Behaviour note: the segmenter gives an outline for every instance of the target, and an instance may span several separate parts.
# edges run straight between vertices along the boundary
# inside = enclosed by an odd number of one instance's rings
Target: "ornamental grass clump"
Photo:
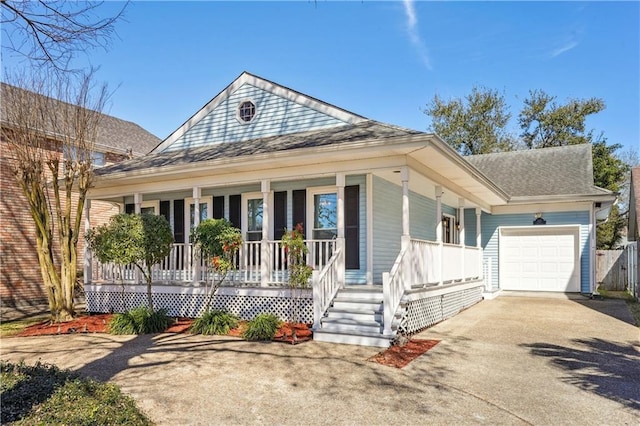
[[[242,337],[247,340],[254,341],[272,340],[282,323],[280,319],[273,314],[267,313],[257,315],[252,321],[250,321],[247,325]]]
[[[170,326],[173,321],[167,314],[165,309],[154,311],[145,306],[141,306],[124,313],[115,314],[108,324],[109,333],[122,335],[135,334],[140,334],[159,333],[164,331]]]
[[[238,326],[239,318],[236,316],[224,310],[215,310],[207,311],[194,321],[189,330],[191,333],[207,335],[224,335],[228,334],[230,330]]]

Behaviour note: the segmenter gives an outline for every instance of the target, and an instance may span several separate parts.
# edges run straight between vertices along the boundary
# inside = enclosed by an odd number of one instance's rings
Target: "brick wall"
[[[35,227],[29,211],[26,199],[12,173],[9,161],[10,151],[5,142],[0,141],[0,240],[1,244],[0,255],[0,303],[4,306],[20,306],[46,303],[46,295],[44,289],[37,256],[37,245],[35,235]],[[110,203],[93,201],[90,214],[92,226],[96,226],[107,221],[109,217],[119,212],[118,207]],[[82,223],[78,250],[80,271],[82,270],[83,260],[82,256],[84,245],[84,222]],[[111,161],[124,158],[116,155],[108,157]],[[77,202],[76,196],[73,202]]]

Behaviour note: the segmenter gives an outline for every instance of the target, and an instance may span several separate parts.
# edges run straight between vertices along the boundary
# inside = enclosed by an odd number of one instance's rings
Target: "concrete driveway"
[[[640,424],[640,329],[626,322],[630,317],[623,302],[509,297],[485,301],[422,333],[417,337],[442,340],[437,346],[401,370],[366,361],[378,349],[314,342],[293,346],[277,343],[251,343],[229,338],[163,334],[128,337],[104,335],[82,335],[2,339],[1,359],[50,362],[101,379],[115,382],[136,399],[143,410],[158,424],[574,424]]]

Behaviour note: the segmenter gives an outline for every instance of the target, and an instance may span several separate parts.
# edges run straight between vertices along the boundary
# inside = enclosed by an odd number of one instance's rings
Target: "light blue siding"
[[[402,187],[381,178],[373,176],[373,239],[374,243],[373,252],[373,275],[374,283],[381,283],[383,272],[389,272],[400,250],[402,230]],[[423,195],[410,191],[409,198],[410,236],[414,238],[435,241],[436,237],[436,201]],[[442,205],[443,212],[456,216],[456,209],[450,206]]]
[[[464,212],[465,236],[465,245],[470,246],[476,246],[476,218],[475,209],[465,209]]]
[[[484,249],[484,259],[492,258],[492,289],[499,289],[499,269],[498,265],[499,253],[498,243],[499,237],[498,227],[502,226],[531,226],[533,221],[535,212],[523,214],[490,215],[483,212],[481,217],[482,245]],[[544,212],[544,218],[548,225],[580,225],[580,258],[581,280],[581,292],[586,293],[591,291],[589,286],[590,276],[589,233],[589,211],[579,211],[577,212]]]
[[[234,92],[214,109],[163,151],[172,151],[220,143],[234,142],[270,136],[322,129],[347,124],[345,122],[313,109],[294,102],[249,84],[244,84]],[[236,115],[239,104],[246,100],[252,100],[256,106],[256,117],[249,123],[241,123],[237,120]]]
[[[382,283],[382,272],[389,272],[400,250],[402,230],[402,192],[399,186],[392,183],[384,179],[374,176],[373,183],[373,283]]]

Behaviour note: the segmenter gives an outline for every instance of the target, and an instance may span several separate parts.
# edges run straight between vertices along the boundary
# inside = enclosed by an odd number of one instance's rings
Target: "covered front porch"
[[[171,253],[153,269],[153,292],[159,307],[169,306],[174,313],[183,316],[200,316],[211,282],[219,279],[207,267],[208,260],[200,257],[189,240],[190,231],[206,218],[226,218],[242,231],[243,243],[235,261],[236,269],[224,278],[213,305],[229,309],[251,319],[256,313],[268,311],[286,317],[291,297],[286,256],[279,240],[285,230],[303,224],[308,249],[307,262],[314,270],[308,288],[297,295],[304,300],[304,320],[313,323],[318,335],[333,328],[338,334],[375,335],[388,341],[400,330],[408,331],[402,322],[421,299],[450,300],[449,294],[468,294],[455,300],[453,311],[481,299],[484,283],[481,214],[503,200],[502,194],[444,148],[422,142],[407,142],[406,146],[398,144],[384,156],[386,147],[368,147],[366,155],[349,154],[349,161],[344,161],[347,152],[329,152],[314,157],[314,164],[270,163],[266,169],[248,170],[247,165],[224,164],[216,168],[188,168],[155,175],[153,181],[146,181],[147,171],[112,176],[117,185],[104,183],[93,189],[89,197],[118,204],[122,212],[161,214],[173,228],[175,242]],[[141,277],[133,267],[101,264],[87,252],[85,258],[85,289],[90,310],[120,310],[132,307],[145,291]],[[420,320],[412,322],[411,331],[429,325]],[[344,298],[358,299],[361,304],[346,302],[344,307],[338,306]],[[89,201],[84,208],[87,224],[91,213]],[[439,308],[440,315],[452,309]]]

